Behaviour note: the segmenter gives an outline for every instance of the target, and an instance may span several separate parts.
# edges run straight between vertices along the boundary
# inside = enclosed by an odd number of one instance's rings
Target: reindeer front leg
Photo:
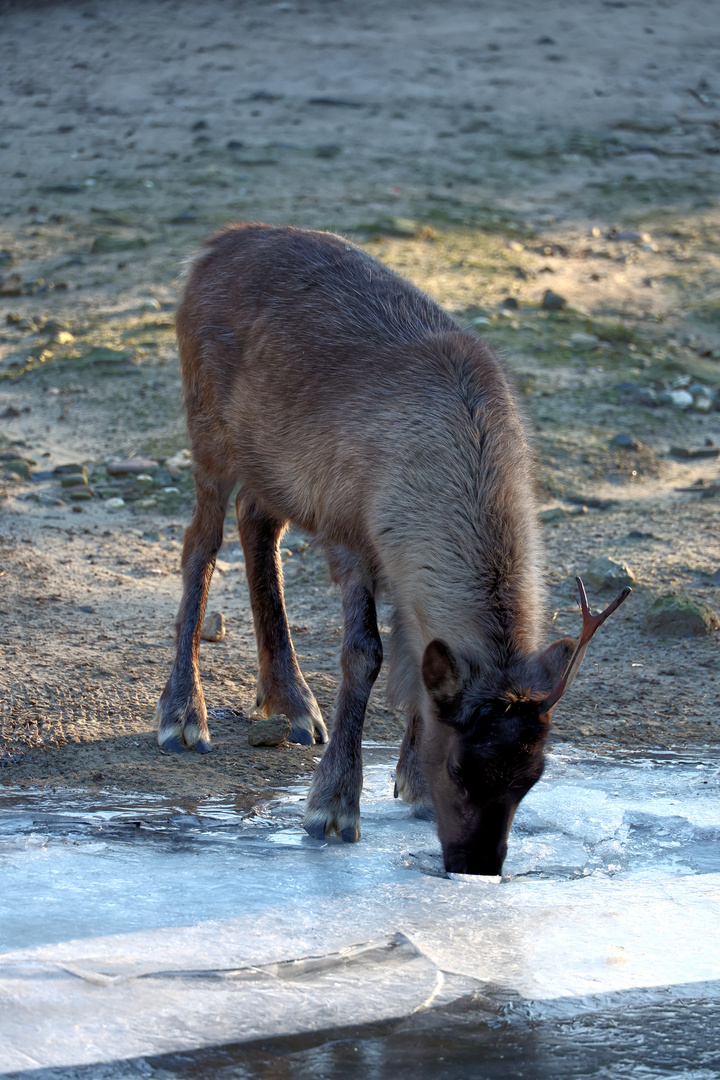
[[[308,795],[303,825],[312,838],[323,839],[327,834],[336,833],[345,841],[354,842],[360,838],[360,812],[359,803],[362,786],[362,761],[361,740],[367,702],[382,663],[382,650],[373,595],[366,583],[353,579],[342,583],[343,594],[344,630],[341,662],[343,675],[335,706],[334,724],[329,744],[315,772]]]

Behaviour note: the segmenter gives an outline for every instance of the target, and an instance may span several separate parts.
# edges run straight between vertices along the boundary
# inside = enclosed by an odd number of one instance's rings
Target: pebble
[[[681,389],[666,391],[661,397],[662,401],[673,406],[673,407],[684,411],[690,408],[694,403],[693,396],[687,390]]]
[[[640,444],[630,436],[623,433],[618,433],[611,441],[611,445],[620,448],[630,450],[640,450]]]
[[[568,517],[581,515],[588,513],[588,507],[583,501],[578,501],[576,505],[568,506],[570,507],[560,506],[552,507],[542,511],[541,510],[538,516],[541,523],[553,523]]]
[[[713,408],[713,402],[711,398],[705,395],[699,394],[694,397],[693,402],[693,406],[696,411],[703,413],[709,413]]]
[[[213,612],[207,614],[204,619],[201,631],[201,638],[206,641],[213,642],[218,642],[223,640],[226,635],[226,627],[224,615],[220,612]]]
[[[591,346],[596,344],[600,341],[599,337],[594,334],[580,331],[576,331],[570,335],[569,339],[572,344],[579,346]]]
[[[134,507],[139,510],[151,509],[157,505],[157,499],[153,497],[145,497],[147,498],[137,499],[134,503]]]
[[[608,589],[618,589],[636,584],[637,578],[633,572],[626,563],[607,557],[600,557],[589,565],[585,576],[587,580],[599,590]]]
[[[657,598],[650,607],[645,618],[645,626],[647,630],[658,635],[677,636],[699,635],[708,634],[720,628],[720,619],[715,611],[706,604],[695,600],[690,595],[682,594],[668,594]]]
[[[669,451],[670,456],[678,458],[682,460],[716,458],[720,455],[720,448],[710,446],[706,446],[697,448],[690,448],[671,445]]]
[[[56,475],[73,474],[80,474],[85,471],[85,467],[78,463],[70,463],[56,466],[53,471]]]
[[[540,521],[541,522],[546,524],[561,520],[568,516],[567,511],[561,507],[554,507],[541,511],[538,516]]]
[[[131,457],[133,458],[115,459],[110,459],[107,463],[107,473],[111,476],[121,476],[131,474],[146,474],[157,469],[160,465],[156,460],[142,457]]]
[[[644,387],[632,382],[620,383],[617,388],[619,392],[627,394],[632,397],[635,403],[642,406],[653,408],[659,404],[657,393],[650,387]]]
[[[175,454],[164,462],[165,468],[172,478],[173,478],[181,472],[192,468],[192,458],[190,450],[184,449]]]
[[[637,244],[650,244],[652,240],[651,234],[634,230],[619,231],[612,229],[608,234],[607,238],[612,240],[629,242]]]
[[[546,289],[540,307],[544,310],[557,311],[562,310],[567,306],[567,301],[564,297],[550,289]]]
[[[161,311],[161,303],[156,298],[148,297],[142,300],[140,305],[143,310],[154,311]]]
[[[22,459],[10,459],[2,462],[3,469],[6,473],[10,473],[22,479],[30,479],[32,471],[30,463]]]
[[[253,721],[248,730],[248,741],[251,746],[258,747],[266,746],[277,747],[284,743],[292,728],[290,720],[284,714],[277,714],[264,719]]]
[[[120,497],[113,497],[106,500],[104,504],[108,510],[114,511],[119,509],[125,506],[125,501]]]
[[[71,488],[88,483],[88,478],[86,470],[82,469],[83,470],[76,473],[66,473],[61,476],[61,488]]]

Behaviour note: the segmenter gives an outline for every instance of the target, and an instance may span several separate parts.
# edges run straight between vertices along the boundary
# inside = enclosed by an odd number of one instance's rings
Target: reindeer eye
[[[454,784],[462,788],[464,788],[460,766],[456,760],[448,759],[447,768],[448,775]]]

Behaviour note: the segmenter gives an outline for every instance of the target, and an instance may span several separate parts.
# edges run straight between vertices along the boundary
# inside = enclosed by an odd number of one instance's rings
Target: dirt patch
[[[718,721],[717,634],[678,643],[645,632],[642,616],[657,595],[678,590],[720,607],[720,541],[717,525],[720,359],[719,87],[711,65],[710,2],[599,4],[586,10],[517,0],[492,15],[469,3],[321,4],[125,3],[121,22],[113,8],[90,1],[57,5],[3,3],[1,115],[3,170],[0,229],[0,450],[3,455],[0,602],[3,650],[0,783],[114,788],[190,796],[235,791],[241,799],[311,772],[318,750],[249,748],[244,717],[254,706],[255,654],[242,560],[231,518],[209,605],[225,613],[229,632],[221,643],[203,643],[201,662],[215,748],[208,757],[159,755],[151,715],[170,668],[182,537],[193,502],[189,473],[118,484],[106,471],[107,459],[141,453],[164,461],[185,447],[173,326],[181,261],[204,236],[230,219],[258,219],[340,230],[428,291],[501,350],[517,379],[535,434],[547,526],[549,634],[577,631],[573,576],[601,554],[629,563],[639,580],[637,591],[599,639],[556,723],[556,738],[655,745],[715,742]],[[319,556],[291,531],[283,555],[289,613],[301,667],[327,716],[337,686],[341,607]],[[403,719],[386,708],[381,678],[371,701],[366,731],[372,739],[399,741]],[[72,499],[52,469],[70,463],[86,469],[87,497]],[[564,310],[541,307],[547,289],[566,300]],[[671,447],[709,454],[682,458]]]

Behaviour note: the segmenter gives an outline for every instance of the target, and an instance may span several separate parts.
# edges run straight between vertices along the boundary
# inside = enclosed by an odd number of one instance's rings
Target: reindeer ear
[[[462,681],[458,663],[447,645],[440,640],[436,639],[429,643],[425,650],[422,663],[422,674],[423,682],[438,711],[440,718],[444,718],[460,692],[462,685]]]
[[[555,686],[566,670],[576,645],[576,641],[568,636],[554,642],[541,652],[537,654],[536,661],[538,669],[532,684],[542,688]]]

